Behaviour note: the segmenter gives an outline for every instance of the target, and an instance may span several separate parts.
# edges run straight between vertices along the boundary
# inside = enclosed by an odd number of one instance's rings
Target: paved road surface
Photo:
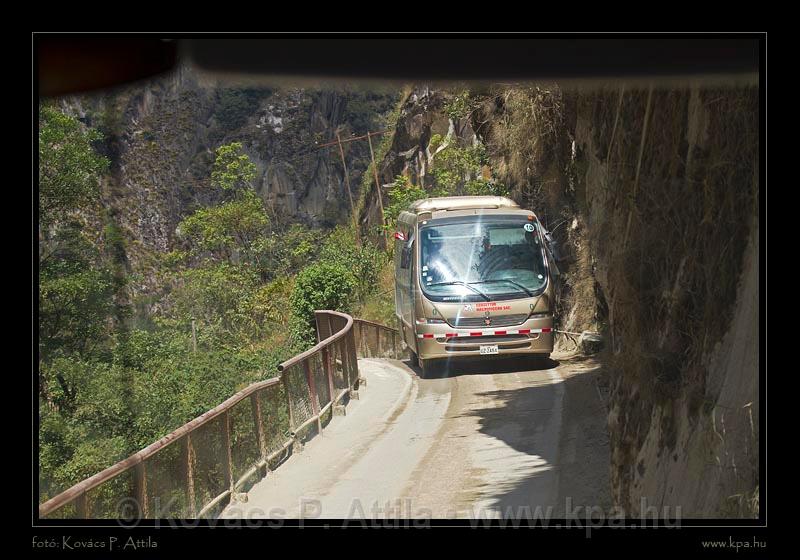
[[[608,449],[603,405],[593,379],[598,368],[590,358],[555,359],[533,370],[528,360],[453,362],[436,379],[420,379],[405,361],[360,359],[360,372],[368,380],[359,400],[349,403],[346,417],[335,417],[322,434],[251,489],[246,503],[234,503],[225,510],[222,517],[269,518],[477,518],[564,517],[568,497],[572,505],[610,507],[608,484]]]

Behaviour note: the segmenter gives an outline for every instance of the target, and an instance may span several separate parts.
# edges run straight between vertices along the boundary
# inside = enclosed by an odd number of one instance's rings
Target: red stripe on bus
[[[472,336],[481,336],[482,334],[483,333],[479,331],[477,332],[470,332],[469,335]]]
[[[434,335],[430,333],[424,333],[423,336],[423,338],[433,338]]]
[[[505,330],[496,330],[494,334],[497,335],[506,335],[507,333],[507,331]]]
[[[552,328],[542,328],[541,331],[543,333],[548,333],[552,331]]]
[[[531,330],[529,329],[520,329],[519,332],[519,334],[530,334]]]

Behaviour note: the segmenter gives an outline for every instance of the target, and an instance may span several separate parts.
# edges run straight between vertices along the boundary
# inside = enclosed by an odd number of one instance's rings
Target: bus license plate
[[[494,354],[498,354],[498,346],[496,345],[482,345],[479,347],[480,353],[481,355]]]

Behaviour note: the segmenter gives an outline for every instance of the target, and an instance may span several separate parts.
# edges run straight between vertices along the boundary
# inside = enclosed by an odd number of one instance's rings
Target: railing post
[[[191,440],[191,433],[189,433],[183,438],[182,445],[182,454],[185,468],[188,510],[189,517],[194,518],[196,514],[196,502],[194,474],[194,452]]]
[[[393,329],[392,334],[392,355],[393,359],[398,359],[397,349],[396,344],[397,334]]]
[[[313,374],[308,359],[303,361],[307,384],[309,388],[313,413],[317,419],[317,424],[318,434],[322,434],[321,421],[319,411],[320,411],[318,398]]]
[[[289,386],[286,380],[286,372],[282,371],[280,377],[284,390],[288,412],[289,425],[289,429],[294,432],[295,425],[294,420],[294,416],[291,403],[291,397],[289,393]]]
[[[234,478],[231,441],[230,418],[229,411],[227,408],[223,413],[222,421],[223,423],[223,434],[226,451],[226,460],[224,466],[225,475],[228,480],[230,492],[233,494],[235,482]]]
[[[349,341],[352,334],[352,328],[351,331],[344,336],[340,341],[340,349],[342,365],[342,374],[345,386],[349,387],[349,367],[350,369],[349,360],[350,359],[349,352]]]
[[[341,360],[342,368],[342,375],[345,386],[349,386],[349,356],[348,343],[350,332],[338,341],[339,347],[339,351]]]
[[[323,335],[321,326],[320,315],[321,315],[318,311],[314,311],[315,324],[315,328],[316,342],[318,343],[325,338]]]
[[[347,337],[346,336],[347,340],[348,341],[346,345],[348,349],[348,355],[349,353],[350,337],[352,336],[354,341],[355,340],[360,339],[360,337],[356,337],[356,332],[360,329],[360,325],[358,321],[354,320],[350,333]]]
[[[76,511],[78,518],[83,519],[88,519],[89,515],[88,500],[85,492],[81,492],[75,500],[76,507]]]
[[[334,383],[333,370],[335,368],[335,364],[331,365],[331,354],[328,346],[322,349],[323,359],[323,365],[329,387],[329,391],[331,406],[335,406],[335,402],[336,396]]]
[[[266,460],[267,455],[266,438],[263,428],[263,423],[259,396],[259,392],[256,392],[251,395],[251,404],[258,441],[260,456],[262,460]]]
[[[359,377],[358,364],[358,358],[355,343],[355,336],[351,330],[351,335],[348,339],[348,359],[350,362],[350,370],[348,374],[348,383],[351,388]]]
[[[144,459],[134,466],[134,490],[135,500],[140,504],[140,509],[141,517],[145,519],[149,518],[149,508],[146,475],[146,465]]]

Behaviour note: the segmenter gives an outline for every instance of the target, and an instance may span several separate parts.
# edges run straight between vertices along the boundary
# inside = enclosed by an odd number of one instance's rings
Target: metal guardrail
[[[51,519],[88,519],[199,518],[214,517],[225,508],[237,492],[245,491],[291,455],[302,442],[321,432],[332,417],[336,407],[347,402],[359,383],[358,357],[400,358],[404,351],[398,330],[334,311],[315,311],[318,343],[314,347],[280,364],[278,377],[250,385],[222,403],[135,454],[62,492],[39,506],[39,517]]]

